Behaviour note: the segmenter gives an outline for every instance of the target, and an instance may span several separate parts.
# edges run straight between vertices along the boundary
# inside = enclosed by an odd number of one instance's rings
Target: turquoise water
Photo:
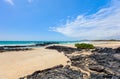
[[[0,41],[0,45],[22,45],[35,44],[41,44],[45,42],[47,43],[50,42],[56,42],[62,44],[75,43],[80,42],[84,42],[82,41]]]

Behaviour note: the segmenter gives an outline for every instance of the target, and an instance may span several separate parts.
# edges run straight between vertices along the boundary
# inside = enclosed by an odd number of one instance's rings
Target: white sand
[[[120,47],[120,41],[98,41],[94,42],[89,42],[92,44],[97,47],[104,47],[115,48]],[[75,45],[73,44],[59,44],[62,46],[75,47]]]
[[[92,42],[94,46],[99,47],[104,47],[115,48],[120,47],[120,41],[106,41],[102,42]]]
[[[34,50],[26,51],[12,52],[8,52],[0,53],[0,79],[19,79],[21,77],[31,74],[36,71],[38,70],[42,70],[48,68],[58,65],[62,64],[65,65],[66,65],[68,60],[69,60],[68,58],[63,55],[65,54],[59,53],[58,52],[54,50],[50,50],[42,48],[37,48]]]

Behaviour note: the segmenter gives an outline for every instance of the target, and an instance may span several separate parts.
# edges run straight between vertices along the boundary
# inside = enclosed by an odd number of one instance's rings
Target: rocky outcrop
[[[35,72],[31,75],[25,76],[27,77],[19,78],[22,79],[84,79],[82,77],[82,73],[80,71],[72,70],[69,66],[63,67],[63,65],[60,65],[55,67],[47,69],[46,69],[42,71],[37,71]]]
[[[39,43],[28,45],[30,44],[26,45],[14,45],[8,46],[10,45],[6,46],[8,45],[4,46],[0,46],[0,54],[1,52],[10,51],[19,51],[30,50],[34,47],[45,46],[52,44],[59,44],[59,42],[43,42],[41,43],[37,42]]]
[[[116,53],[120,53],[120,47],[118,48],[116,48],[115,51]]]
[[[97,48],[91,52],[105,53],[109,54],[120,53],[120,47],[119,47],[115,49],[109,48]]]
[[[92,73],[90,79],[120,79],[120,77],[109,74],[98,74],[100,75]]]
[[[59,42],[44,42],[42,43],[38,43],[34,45],[36,46],[46,46],[52,44],[59,44]]]
[[[7,51],[23,51],[27,50],[31,50],[33,49],[25,46],[1,46],[0,49],[0,53]]]
[[[95,48],[97,49],[93,50],[93,54],[88,56],[84,56],[80,55],[69,57],[72,63],[72,66],[74,66],[82,69],[91,73],[90,79],[106,79],[104,78],[111,79],[120,79],[120,59],[118,58],[114,58],[118,56],[113,56],[115,55],[119,55],[120,57],[120,50],[119,50],[120,48],[113,49],[111,48]]]
[[[49,46],[45,48],[48,49],[57,50],[58,52],[62,52],[66,54],[70,54],[75,52],[78,51],[82,51],[79,49],[70,47],[64,46],[58,46],[52,45],[54,46]]]

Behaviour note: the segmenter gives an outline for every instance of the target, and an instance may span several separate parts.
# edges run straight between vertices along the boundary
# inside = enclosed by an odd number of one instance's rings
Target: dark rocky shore
[[[36,46],[46,46],[52,44],[59,44],[59,42],[44,42],[42,43],[38,43],[34,45]]]
[[[2,53],[6,51],[19,51],[32,50],[33,47],[46,46],[52,44],[59,44],[59,42],[45,42],[41,43],[37,43],[32,45],[18,45],[8,46],[10,45],[6,46],[8,45],[4,46],[0,46],[0,53]]]
[[[65,54],[71,54],[77,51],[81,51],[81,49],[74,48],[70,47],[62,46],[58,46],[52,45],[54,46],[49,46],[45,48],[48,49],[57,50],[59,52],[63,52]]]
[[[70,59],[72,63],[72,64],[70,65],[75,66],[84,70],[88,72],[90,72],[91,76],[90,75],[90,79],[120,79],[120,58],[119,60],[120,56],[120,48],[115,49],[107,48],[99,48],[101,49],[96,48],[96,49],[92,51],[93,54],[86,56],[84,56],[80,55],[71,57]]]
[[[27,76],[19,79],[120,79],[120,47],[118,48],[112,49],[114,48],[97,48],[90,50],[85,50],[68,47],[62,46],[48,46],[50,47],[46,47],[46,49],[56,50],[60,52],[63,52],[71,61],[70,60],[71,64],[69,68],[69,66],[65,67],[62,66],[62,65],[48,69],[41,71],[37,71],[35,72],[31,75],[30,75]],[[91,53],[90,55],[86,55],[80,54],[84,51],[85,52],[89,52]],[[75,71],[72,67],[76,68],[76,70]],[[81,69],[86,72],[83,72],[79,69]],[[87,72],[89,73],[84,73]],[[75,55],[72,55],[73,54]]]
[[[32,48],[28,46],[0,46],[0,53],[2,53],[8,51],[23,51],[28,50],[32,50]]]
[[[31,75],[25,76],[27,77],[19,78],[22,79],[84,79],[82,77],[82,73],[78,71],[74,70],[72,70],[69,66],[63,67],[63,65],[58,65],[60,66],[56,66],[52,68],[46,69],[42,71],[37,71],[35,72]]]

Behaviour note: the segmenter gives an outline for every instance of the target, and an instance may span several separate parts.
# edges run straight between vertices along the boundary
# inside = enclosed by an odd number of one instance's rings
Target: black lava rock
[[[86,71],[87,69],[91,70],[90,72],[96,75],[92,76],[91,79],[104,79],[106,78],[106,79],[115,79],[113,78],[117,79],[120,78],[120,61],[118,57],[120,56],[119,53],[119,48],[114,49],[110,48],[98,48],[100,49],[96,49],[92,52],[94,53],[88,56],[83,56],[79,55],[70,57],[71,63],[72,63],[71,65],[82,69]],[[109,76],[113,76],[111,78],[107,78],[106,77],[108,77],[109,74],[112,74]],[[102,75],[101,77],[101,73],[104,73],[104,76]],[[97,71],[97,74],[96,74],[96,73]],[[104,77],[105,77],[105,78],[102,78]]]
[[[36,46],[46,46],[52,44],[59,44],[59,42],[44,42],[42,43],[38,43],[34,45]]]
[[[59,66],[48,69],[41,71],[34,72],[32,75],[29,75],[25,77],[19,79],[83,79],[82,76],[81,72],[80,71],[72,70],[72,69],[68,67],[64,67],[61,65],[59,65]]]
[[[120,47],[118,48],[116,48],[115,51],[116,53],[120,53]]]
[[[49,46],[45,48],[47,49],[51,49],[59,51],[57,52],[62,52],[66,54],[70,54],[76,51],[82,51],[79,49],[70,47],[62,46],[57,46],[53,45],[55,46]]]
[[[120,77],[119,76],[115,76],[110,74],[105,75],[107,74],[101,74],[97,75],[99,74],[93,74],[92,72],[90,79],[120,79]]]
[[[93,64],[95,65],[91,64],[93,65],[89,65],[89,69],[95,71],[99,72],[103,72],[104,68],[104,66],[100,65]]]

